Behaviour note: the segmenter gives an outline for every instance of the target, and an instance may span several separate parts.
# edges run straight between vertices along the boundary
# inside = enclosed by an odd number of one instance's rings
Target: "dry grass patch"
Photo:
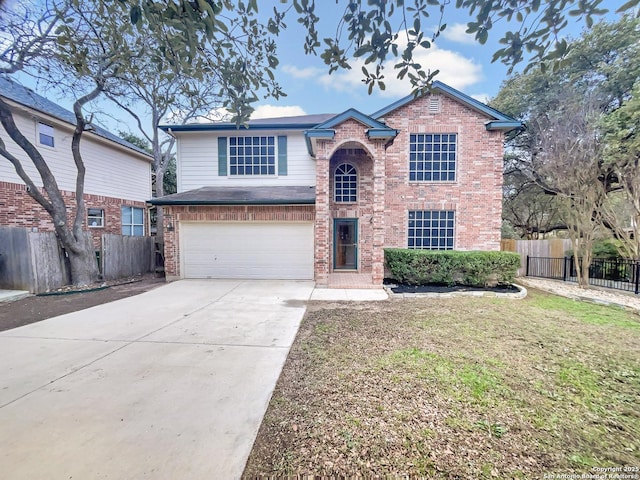
[[[277,386],[245,471],[245,477],[305,475],[386,477],[404,475],[441,478],[530,478],[547,473],[590,472],[592,467],[640,465],[640,317],[620,309],[579,303],[532,290],[523,301],[483,298],[422,299],[369,303],[311,303]]]

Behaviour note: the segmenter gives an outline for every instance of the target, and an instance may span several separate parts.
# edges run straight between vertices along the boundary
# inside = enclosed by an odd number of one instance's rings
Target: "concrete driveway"
[[[0,470],[3,479],[232,479],[240,477],[276,382],[293,341],[313,289],[313,282],[212,280],[208,281],[178,281],[143,294],[0,333]]]

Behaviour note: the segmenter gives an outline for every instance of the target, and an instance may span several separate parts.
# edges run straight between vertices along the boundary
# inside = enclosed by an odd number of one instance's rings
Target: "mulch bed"
[[[495,287],[477,287],[461,285],[443,285],[439,284],[419,285],[398,284],[392,281],[385,280],[385,285],[394,293],[441,293],[464,292],[484,292],[507,293],[515,293],[519,292],[519,289],[513,285],[499,285]]]

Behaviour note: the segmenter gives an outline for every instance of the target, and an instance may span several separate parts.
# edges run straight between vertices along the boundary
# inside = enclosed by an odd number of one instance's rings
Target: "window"
[[[456,175],[457,134],[410,134],[410,181],[455,181]]]
[[[122,235],[135,236],[144,236],[144,210],[141,208],[125,206],[121,206],[122,216]]]
[[[334,177],[334,200],[338,203],[355,203],[357,200],[357,173],[355,168],[353,165],[345,163],[338,166],[336,169]]]
[[[276,175],[276,169],[275,137],[271,136],[248,136],[244,137],[230,137],[229,142],[229,164],[231,176],[264,175]]]
[[[104,227],[104,210],[102,209],[89,208],[87,211],[87,223],[89,227],[97,228]]]
[[[415,249],[446,250],[452,250],[454,247],[454,235],[455,211],[443,211],[433,210],[431,211],[409,211],[408,230],[408,248]]]
[[[39,142],[40,144],[45,146],[54,147],[54,127],[38,122],[38,126]]]

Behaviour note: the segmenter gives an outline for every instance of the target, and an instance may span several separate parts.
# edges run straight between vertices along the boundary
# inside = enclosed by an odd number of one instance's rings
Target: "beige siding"
[[[93,134],[88,133],[83,136],[81,148],[86,169],[85,193],[120,198],[136,201],[145,201],[151,198],[151,164],[141,156],[113,144],[97,139]],[[52,171],[60,188],[69,191],[75,191],[76,175],[77,171],[71,153],[71,142],[73,131],[69,125],[58,124],[45,119],[41,120],[55,128],[55,148],[39,145],[37,131],[37,119],[26,113],[15,113],[14,117],[16,124],[25,137],[37,147]],[[4,141],[9,151],[22,161],[23,167],[37,186],[43,186],[39,174],[24,152],[10,139],[4,129],[0,127],[0,136]],[[16,173],[12,163],[0,156],[0,180],[15,183],[23,183]]]
[[[259,136],[287,136],[287,152],[288,174],[284,176],[238,177],[218,177],[218,132],[187,132],[179,133],[178,148],[178,191],[182,192],[208,186],[252,186],[315,185],[315,163],[308,153],[303,133],[292,131],[287,132],[279,131],[260,131]],[[257,135],[253,132],[249,133],[241,131],[220,133],[221,136]]]

